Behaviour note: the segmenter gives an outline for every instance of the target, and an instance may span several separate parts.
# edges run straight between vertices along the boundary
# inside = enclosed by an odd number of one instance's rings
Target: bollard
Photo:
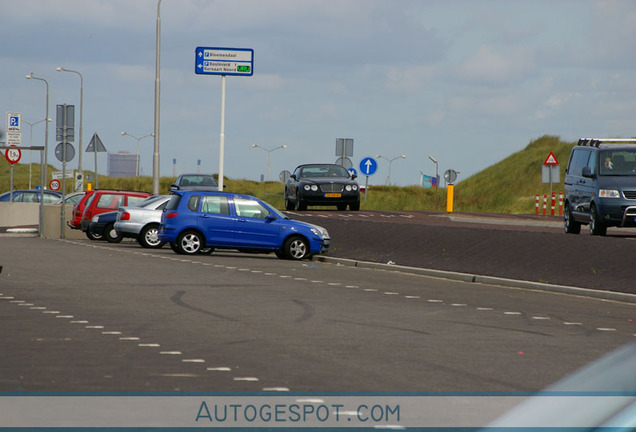
[[[554,216],[555,214],[555,206],[556,196],[556,192],[552,192],[551,205],[551,216]]]
[[[453,212],[453,201],[454,185],[450,183],[447,187],[447,212],[449,212],[449,213]]]
[[[539,202],[540,198],[539,194],[536,194],[535,201],[535,214],[538,215],[539,215]]]
[[[543,215],[546,216],[547,214],[547,194],[544,194],[543,199]]]
[[[559,195],[559,216],[563,216],[563,201],[564,197],[563,196],[563,192],[560,192]]]

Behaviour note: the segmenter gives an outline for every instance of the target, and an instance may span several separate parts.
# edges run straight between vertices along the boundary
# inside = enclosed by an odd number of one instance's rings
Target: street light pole
[[[154,130],[153,134],[154,138],[153,163],[153,174],[152,189],[154,195],[158,195],[160,186],[160,160],[159,156],[160,118],[160,61],[161,27],[160,10],[161,0],[158,0],[157,5],[156,34],[156,67],[155,90],[154,119]]]
[[[258,145],[253,143],[252,147],[254,148],[258,148],[262,150],[267,152],[267,158],[268,156],[267,163],[267,180],[269,183],[270,179],[270,158],[271,152],[275,151],[276,150],[287,148],[287,146],[283,144],[283,145],[274,148],[268,149],[264,147]]]
[[[436,177],[435,175],[436,181],[436,187],[439,187],[439,181],[438,166],[438,162],[436,159],[429,155],[429,159],[435,164],[436,170]]]
[[[407,157],[404,154],[399,156],[389,159],[380,155],[377,155],[376,158],[380,158],[389,161],[389,170],[386,184],[389,185],[390,185],[391,171],[392,162],[398,159],[403,159]]]
[[[41,173],[41,185],[42,189],[46,189],[46,181],[48,178],[47,174],[48,164],[48,147],[49,123],[47,120],[45,131],[44,159],[44,166]],[[42,78],[38,78],[33,75],[33,71],[30,74],[26,75],[26,79],[32,79],[42,81],[46,84],[46,113],[45,118],[49,120],[49,86],[48,81]]]
[[[127,135],[137,140],[137,144],[136,165],[136,177],[140,176],[139,175],[140,155],[140,141],[145,138],[149,137],[154,136],[154,133],[149,134],[141,137],[137,137],[125,131],[122,131],[121,134],[123,136]]]
[[[57,67],[56,70],[62,72],[68,72],[73,73],[79,75],[80,79],[80,113],[79,138],[78,161],[78,172],[82,174],[82,163],[83,141],[83,77],[81,73],[77,71],[63,68],[64,67]]]
[[[32,134],[33,126],[45,121],[52,121],[49,119],[43,119],[32,123],[25,120],[22,121],[30,126],[30,147],[32,147],[33,146],[32,141]],[[29,154],[29,190],[32,189],[32,152],[30,149]]]

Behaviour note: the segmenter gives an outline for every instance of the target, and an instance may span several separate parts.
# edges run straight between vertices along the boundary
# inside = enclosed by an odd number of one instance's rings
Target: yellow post
[[[453,205],[454,185],[450,183],[447,187],[447,212],[453,212]]]
[[[91,191],[92,189],[92,183],[88,182],[90,183],[87,183],[87,191]]]

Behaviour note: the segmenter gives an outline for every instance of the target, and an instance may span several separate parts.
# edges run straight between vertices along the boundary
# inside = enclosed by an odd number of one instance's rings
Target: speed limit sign
[[[50,181],[49,186],[50,189],[56,191],[60,189],[61,185],[59,180],[55,179],[54,179]]]
[[[12,164],[14,164],[18,163],[21,158],[21,151],[20,149],[16,147],[17,148],[11,148],[6,150],[5,157],[8,162]]]

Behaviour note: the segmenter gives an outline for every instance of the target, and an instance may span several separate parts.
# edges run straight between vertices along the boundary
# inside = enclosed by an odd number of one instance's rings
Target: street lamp
[[[438,162],[436,159],[429,155],[429,159],[435,164],[436,170],[436,176],[435,174],[436,182],[436,187],[440,186],[439,185],[439,181],[438,166]]]
[[[62,72],[68,72],[77,74],[80,78],[80,116],[79,135],[78,168],[78,172],[82,174],[82,166],[83,132],[83,77],[81,73],[77,71],[63,68],[64,67],[57,67],[56,70]]]
[[[157,5],[156,32],[156,64],[155,91],[154,114],[154,130],[153,134],[154,138],[153,159],[153,169],[152,192],[155,196],[159,194],[160,184],[160,161],[159,154],[160,118],[160,61],[161,29],[160,8],[161,0],[158,0]]]
[[[122,131],[121,134],[123,136],[127,135],[137,140],[137,146],[136,167],[136,177],[140,176],[139,175],[140,150],[140,141],[145,138],[149,137],[154,136],[154,133],[149,134],[141,137],[137,137],[125,131]]]
[[[267,158],[268,156],[267,163],[267,180],[269,183],[270,179],[270,153],[276,150],[287,148],[287,146],[283,144],[283,145],[269,149],[266,148],[253,143],[252,147],[254,148],[258,148],[262,150],[267,152]]]
[[[51,119],[43,119],[32,123],[25,120],[22,121],[30,126],[30,147],[32,147],[32,134],[33,126],[34,126],[45,121],[51,122]],[[29,154],[29,189],[32,189],[32,152],[30,149]]]
[[[389,185],[390,185],[391,170],[391,166],[393,161],[399,159],[403,159],[407,157],[404,154],[399,156],[389,159],[380,155],[376,155],[376,158],[384,159],[388,161],[389,163],[389,170],[386,184]]]
[[[47,174],[48,160],[48,147],[49,123],[47,120],[45,131],[44,159],[44,165],[43,169],[41,173],[41,184],[42,189],[46,189],[46,181],[48,178]],[[42,78],[38,78],[33,75],[33,72],[26,75],[26,79],[32,79],[42,81],[46,84],[46,113],[45,118],[49,120],[49,86],[48,81]]]

